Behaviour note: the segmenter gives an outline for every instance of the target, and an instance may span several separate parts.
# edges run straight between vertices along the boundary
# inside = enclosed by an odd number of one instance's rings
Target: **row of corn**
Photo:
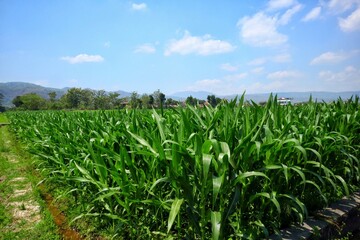
[[[243,96],[239,99],[213,107],[188,107],[165,110],[161,113],[156,110],[93,111],[15,112],[8,114],[13,130],[22,141],[28,144],[29,150],[39,156],[41,161],[39,165],[46,173],[47,179],[59,181],[69,190],[67,194],[75,196],[82,212],[76,217],[100,219],[107,226],[112,227],[114,237],[129,239],[135,238],[144,239],[238,239],[242,238],[255,239],[265,237],[294,222],[301,222],[312,212],[349,193],[358,189],[360,180],[360,117],[358,96],[346,101],[340,99],[332,103],[320,103],[310,100],[308,104],[280,106],[272,95],[265,106],[245,102]]]

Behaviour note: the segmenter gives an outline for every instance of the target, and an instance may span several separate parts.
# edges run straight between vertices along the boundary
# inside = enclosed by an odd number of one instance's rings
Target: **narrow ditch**
[[[56,225],[57,225],[59,232],[63,238],[65,240],[80,240],[84,239],[76,230],[72,229],[68,226],[68,223],[66,217],[63,213],[64,212],[60,211],[58,207],[54,204],[54,200],[52,196],[44,190],[44,187],[40,186],[39,186],[42,198],[43,198],[46,204],[48,209],[52,216]]]

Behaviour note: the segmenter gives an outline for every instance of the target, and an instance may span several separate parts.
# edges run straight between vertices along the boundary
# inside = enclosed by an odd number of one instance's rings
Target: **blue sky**
[[[77,87],[111,91],[120,90],[142,93],[151,93],[158,89],[167,94],[182,91],[208,91],[220,95],[248,93],[257,93],[291,91],[343,91],[360,90],[360,0],[272,0],[268,1],[234,0],[131,1],[109,0],[30,0],[26,1],[14,0],[0,0],[0,82],[25,81],[49,87]]]

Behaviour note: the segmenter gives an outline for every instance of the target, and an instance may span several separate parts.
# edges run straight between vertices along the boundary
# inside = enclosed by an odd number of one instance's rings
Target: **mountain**
[[[114,92],[120,94],[119,98],[120,97],[121,98],[130,97],[131,95],[131,93],[129,92],[124,91],[120,90]]]
[[[0,83],[0,93],[3,94],[4,98],[2,104],[3,106],[7,107],[11,107],[12,105],[12,100],[17,96],[19,96],[30,93],[35,93],[47,99],[49,98],[48,93],[52,92],[56,92],[57,98],[59,98],[65,94],[70,88],[69,87],[60,89],[56,88],[43,87],[43,86],[38,85],[30,83],[22,82],[9,82],[5,83]],[[120,91],[115,91],[120,94],[120,97],[126,97],[132,95],[129,93],[124,91],[118,90]]]
[[[7,107],[13,106],[12,105],[11,101],[17,96],[19,96],[30,93],[35,93],[45,98],[48,98],[48,93],[52,92],[56,92],[58,98],[65,94],[67,90],[63,89],[49,88],[34,84],[30,83],[22,82],[9,82],[7,83],[0,83],[0,92],[4,97],[2,105],[3,105]]]
[[[360,96],[360,91],[338,92],[315,92],[308,91],[310,92],[283,92],[273,93],[274,96],[276,94],[278,98],[282,97],[286,98],[290,98],[293,104],[294,103],[307,102],[311,96],[314,102],[315,101],[322,102],[322,101],[326,102],[330,102],[339,99],[337,98],[348,99],[352,96],[356,96],[354,95]],[[251,100],[257,103],[267,101],[270,95],[270,93],[263,93],[261,94],[245,94],[245,99],[247,100]],[[240,97],[241,95],[229,95],[227,96],[220,96],[221,98],[232,99],[238,96]]]
[[[0,83],[0,93],[4,95],[2,105],[7,107],[11,107],[12,105],[11,101],[17,96],[20,96],[29,93],[34,93],[38,94],[47,99],[48,99],[48,93],[52,92],[56,92],[58,98],[65,94],[70,88],[64,88],[60,89],[56,88],[50,88],[30,83],[22,82],[10,82],[6,83]],[[328,102],[336,100],[340,97],[343,99],[347,99],[354,95],[360,96],[360,91],[338,92],[308,92],[285,92],[273,93],[277,94],[278,98],[283,97],[287,98],[291,98],[293,103],[304,102],[308,101],[311,95],[314,100],[321,102],[322,101]],[[166,98],[171,98],[175,100],[184,101],[187,97],[191,96],[198,99],[202,100],[206,100],[208,95],[213,95],[213,93],[204,91],[182,91],[170,95],[166,95]],[[245,97],[246,100],[252,100],[258,103],[267,101],[269,97],[270,93],[262,93],[260,94],[246,94]],[[237,96],[239,97],[243,94],[241,93],[238,95],[223,95],[225,96],[215,95],[218,97],[228,99],[232,99]],[[115,92],[120,93],[120,97],[127,97],[131,95],[131,93],[119,90]]]
[[[352,96],[360,96],[360,91],[338,92],[320,92],[311,91],[307,92],[284,92],[272,93],[277,95],[278,98],[282,97],[287,98],[292,98],[292,103],[307,102],[311,96],[314,101],[322,102],[322,101],[326,102],[330,102],[338,99],[339,97],[343,99],[348,99]],[[197,91],[199,92],[191,91],[185,91],[181,92],[178,92],[166,97],[167,98],[172,98],[178,100],[184,101],[187,97],[191,96],[202,100],[206,100],[208,95],[213,95],[213,93],[204,91]],[[245,94],[245,100],[251,100],[257,103],[267,101],[271,93],[260,93],[258,94]],[[236,94],[232,95],[215,95],[218,97],[230,100],[235,98],[236,96],[241,97],[242,93],[237,95]]]

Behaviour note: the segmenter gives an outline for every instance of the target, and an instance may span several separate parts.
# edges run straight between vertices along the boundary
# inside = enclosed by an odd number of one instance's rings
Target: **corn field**
[[[162,112],[155,110],[88,111],[80,112],[53,111],[45,112],[13,112],[7,114],[14,132],[40,160],[39,168],[45,172],[48,180],[58,181],[68,188],[67,194],[75,197],[82,211],[74,220],[81,218],[102,219],[105,225],[113,227],[115,238],[134,239],[254,239],[263,238],[294,222],[302,222],[312,212],[359,188],[360,176],[360,118],[358,97],[345,101],[340,99],[332,103],[310,102],[300,106],[280,106],[272,95],[265,106],[260,106],[255,103],[245,104],[243,96],[228,103],[219,104],[216,108],[208,107],[201,108],[188,106],[184,108],[168,109]]]

